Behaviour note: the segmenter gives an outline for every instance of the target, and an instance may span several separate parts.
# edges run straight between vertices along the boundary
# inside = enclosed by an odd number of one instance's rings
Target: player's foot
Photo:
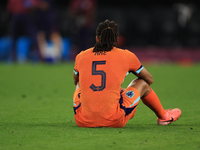
[[[165,110],[166,112],[166,114],[162,117],[166,119],[162,119],[158,118],[157,120],[157,124],[160,125],[168,125],[173,122],[179,119],[181,115],[181,110],[177,108],[173,109],[169,109]]]

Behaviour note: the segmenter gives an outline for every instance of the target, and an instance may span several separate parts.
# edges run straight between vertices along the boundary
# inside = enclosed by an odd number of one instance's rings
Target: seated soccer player
[[[177,108],[173,109],[164,110],[157,95],[150,86],[153,82],[153,79],[151,75],[141,64],[136,55],[128,50],[124,50],[116,47],[118,39],[118,25],[113,21],[106,20],[98,25],[96,32],[96,42],[95,46],[79,53],[76,57],[74,71],[73,73],[74,83],[76,87],[73,97],[73,104],[76,124],[80,127],[124,127],[128,121],[130,119],[134,117],[138,104],[140,100],[154,112],[158,118],[156,123],[159,125],[167,125],[177,120],[181,115],[181,110]],[[122,84],[126,75],[131,72],[135,74],[138,77],[130,83],[126,89],[122,89]]]

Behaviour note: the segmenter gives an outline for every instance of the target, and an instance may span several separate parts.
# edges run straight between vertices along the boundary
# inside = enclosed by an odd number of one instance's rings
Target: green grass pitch
[[[165,109],[179,107],[182,111],[182,115],[179,120],[167,126],[160,126],[156,125],[156,115],[140,101],[135,117],[126,124],[125,128],[80,128],[75,125],[72,103],[72,97],[75,87],[73,84],[72,72],[74,63],[67,63],[51,65],[46,64],[30,65],[32,64],[14,65],[0,64],[0,150],[39,150],[81,150],[85,149],[106,150],[130,149],[149,150],[167,149],[174,150],[193,150],[200,149],[200,84],[200,63],[189,67],[184,67],[174,64],[163,64],[146,66],[147,70],[152,74],[154,81],[152,87],[157,94]],[[123,83],[123,87],[127,86],[131,80],[135,78],[134,74],[129,74]]]

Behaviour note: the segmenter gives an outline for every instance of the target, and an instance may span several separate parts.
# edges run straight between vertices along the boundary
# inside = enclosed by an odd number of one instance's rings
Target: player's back
[[[79,73],[79,82],[81,90],[81,104],[82,108],[81,112],[82,116],[82,119],[87,118],[88,122],[92,121],[93,122],[103,123],[119,119],[125,112],[119,108],[120,92],[120,88],[123,81],[128,71],[130,71],[131,67],[138,69],[139,64],[135,64],[135,66],[131,66],[134,64],[134,54],[126,50],[119,49],[114,47],[111,51],[107,52],[103,51],[104,52],[92,52],[93,48],[87,50],[82,52],[77,56],[76,61],[75,68]]]

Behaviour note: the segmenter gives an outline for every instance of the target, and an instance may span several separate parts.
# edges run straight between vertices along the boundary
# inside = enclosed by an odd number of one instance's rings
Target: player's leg
[[[164,110],[162,106],[158,97],[151,87],[142,79],[135,79],[130,83],[128,87],[133,87],[137,89],[140,94],[140,96],[144,104],[147,106],[157,115],[158,119],[157,123],[161,125],[166,125],[171,123],[172,122],[177,120],[181,115],[181,110],[179,109],[168,110]]]
[[[143,103],[149,107],[152,111],[154,111],[158,118],[160,118],[166,114],[166,113],[161,104],[159,99],[156,94],[147,83],[148,82],[146,82],[142,79],[136,79],[134,80],[130,83],[128,87],[130,86],[135,88],[139,91],[141,99],[142,99]]]

